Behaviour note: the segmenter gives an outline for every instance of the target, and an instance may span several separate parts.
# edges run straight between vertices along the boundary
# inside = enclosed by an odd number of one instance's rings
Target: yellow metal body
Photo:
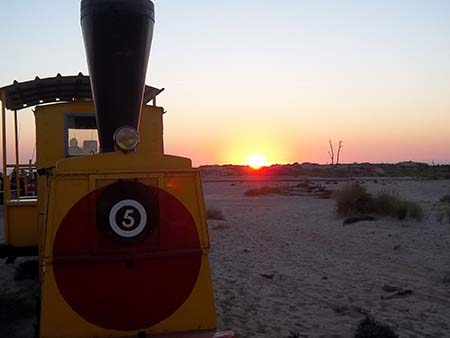
[[[163,154],[162,125],[162,108],[144,105],[141,118],[140,131],[141,141],[136,151],[128,153],[118,152],[84,156],[64,159],[64,113],[93,113],[93,107],[91,103],[60,104],[36,107],[37,168],[49,168],[46,175],[41,176],[38,183],[40,244],[41,281],[40,338],[65,338],[136,337],[137,332],[106,329],[93,324],[77,314],[65,300],[58,287],[54,272],[53,252],[55,237],[62,221],[72,207],[81,199],[92,191],[121,180],[134,180],[146,185],[164,190],[182,203],[194,219],[202,251],[200,272],[194,287],[187,299],[173,314],[153,326],[138,329],[151,334],[179,332],[198,330],[213,330],[216,326],[214,301],[208,259],[209,242],[200,176],[198,169],[193,169],[189,159]]]
[[[51,168],[55,166],[57,161],[64,159],[66,156],[65,142],[66,132],[65,124],[67,116],[74,114],[79,115],[94,116],[94,105],[92,101],[79,101],[39,106],[35,107],[36,137],[36,167],[40,169]],[[155,154],[163,154],[163,126],[162,117],[164,110],[160,107],[143,105],[142,109],[141,120],[140,124],[141,136],[139,147],[140,151],[149,157]],[[38,198],[37,212],[39,215],[37,223],[38,235],[35,240],[35,245],[40,244],[38,238],[43,236],[42,231],[45,221],[47,206],[47,198]],[[48,177],[44,175],[38,176],[38,196],[43,197],[47,196],[48,190],[47,183]],[[8,222],[10,228],[21,228],[15,224],[21,224],[21,221]],[[24,237],[29,238],[29,233],[30,227],[24,228],[22,232]],[[100,165],[97,170],[105,170]]]
[[[90,100],[85,102],[72,102],[55,104],[49,105],[37,106],[35,110],[36,130],[36,146],[37,150],[36,157],[36,164],[38,168],[48,168],[54,166],[57,161],[65,158],[65,118],[71,114],[94,116],[94,105]],[[144,105],[142,109],[140,124],[140,136],[139,151],[151,156],[153,154],[163,154],[163,121],[162,123],[163,108],[159,107]]]
[[[38,245],[38,227],[37,198],[25,199],[12,199],[5,197],[3,206],[4,218],[4,243],[11,246],[19,248],[22,247],[32,247]],[[9,176],[7,176],[4,181],[4,192],[5,196],[9,194],[10,189]]]
[[[94,116],[94,107],[92,102],[70,102],[50,105],[37,106],[35,110],[36,134],[36,167],[40,169],[53,167],[58,160],[64,159],[66,155],[65,142],[65,119],[67,114],[88,115]],[[38,246],[39,242],[39,233],[44,221],[46,205],[46,198],[37,199],[11,198],[10,190],[10,177],[5,177],[4,182],[4,243],[15,247]],[[163,153],[162,120],[163,109],[155,106],[143,106],[140,129],[145,132],[141,133],[141,138],[139,147],[141,152],[151,156]],[[37,184],[38,190],[37,196],[45,196],[47,189],[47,176],[39,176]],[[27,169],[25,165],[19,167]]]
[[[4,206],[4,213],[6,213],[5,217],[8,221],[5,227],[5,243],[6,243],[15,247],[28,247],[37,245],[37,237],[38,239],[37,230],[37,204],[36,200],[32,201],[27,201],[9,200]]]

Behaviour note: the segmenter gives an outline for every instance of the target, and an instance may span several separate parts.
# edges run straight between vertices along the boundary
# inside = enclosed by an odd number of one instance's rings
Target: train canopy
[[[0,88],[0,93],[3,92],[7,109],[16,111],[34,106],[39,104],[72,101],[92,101],[92,96],[90,80],[89,76],[84,75],[80,73],[74,76],[63,76],[58,73],[56,77],[40,79],[38,76],[34,80],[23,82],[14,81],[13,84]],[[160,89],[146,85],[145,88],[143,104],[146,104],[155,99],[164,89]]]

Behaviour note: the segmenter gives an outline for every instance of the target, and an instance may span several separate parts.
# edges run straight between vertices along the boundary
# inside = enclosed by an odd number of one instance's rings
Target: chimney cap
[[[153,2],[149,0],[81,0],[81,22],[85,16],[92,15],[103,14],[112,10],[110,9],[117,10],[126,11],[138,15],[145,15],[152,19],[153,23],[155,21],[154,6]]]

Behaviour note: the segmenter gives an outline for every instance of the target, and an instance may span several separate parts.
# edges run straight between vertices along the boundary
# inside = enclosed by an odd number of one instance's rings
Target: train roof
[[[69,101],[92,101],[91,85],[89,76],[84,75],[80,73],[74,76],[63,76],[59,73],[54,77],[41,79],[37,76],[34,80],[23,82],[14,81],[13,84],[0,88],[0,92],[4,92],[6,104],[6,108],[10,110],[20,110],[40,104]],[[144,104],[146,104],[152,100],[164,90],[164,88],[160,89],[145,85]]]

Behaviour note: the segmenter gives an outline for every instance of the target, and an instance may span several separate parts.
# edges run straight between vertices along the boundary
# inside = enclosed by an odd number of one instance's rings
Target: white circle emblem
[[[134,200],[128,199],[117,202],[111,209],[109,216],[109,222],[112,230],[118,235],[122,237],[129,238],[134,237],[140,234],[145,228],[147,221],[147,215],[145,210],[143,206],[138,202]],[[123,217],[120,222],[122,226],[118,226],[116,218],[118,211],[123,208],[125,208]],[[133,214],[137,211],[139,214],[140,222],[136,227],[136,215]],[[129,229],[131,230],[124,230]]]

